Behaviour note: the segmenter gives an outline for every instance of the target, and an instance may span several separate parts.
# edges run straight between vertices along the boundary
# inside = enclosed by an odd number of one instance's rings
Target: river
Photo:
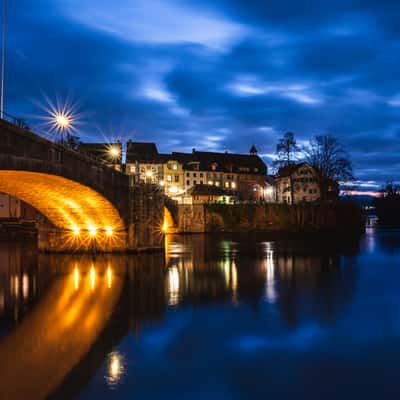
[[[94,258],[81,255],[47,255],[38,253],[32,243],[0,243],[0,399],[45,399],[252,399],[268,397],[274,399],[391,399],[400,398],[400,231],[369,228],[361,239],[306,238],[272,240],[261,235],[189,236],[167,236],[165,254],[103,255]]]

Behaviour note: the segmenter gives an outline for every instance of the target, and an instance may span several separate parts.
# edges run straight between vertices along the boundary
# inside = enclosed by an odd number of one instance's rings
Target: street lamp
[[[52,122],[54,127],[61,132],[61,143],[64,144],[64,131],[68,131],[70,130],[72,125],[72,121],[71,117],[67,114],[60,112],[62,113],[55,113],[53,116]]]

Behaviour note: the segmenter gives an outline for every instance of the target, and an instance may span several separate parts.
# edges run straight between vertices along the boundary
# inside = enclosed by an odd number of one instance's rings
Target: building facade
[[[275,178],[276,201],[279,203],[296,204],[304,202],[315,202],[321,200],[321,195],[320,178],[316,170],[312,166],[304,162],[303,163],[287,166],[279,170]],[[334,200],[338,198],[338,183],[326,178],[325,180],[327,192],[325,197],[329,200]]]
[[[136,181],[161,185],[164,189],[165,194],[179,201],[190,196],[191,190],[199,185],[214,187],[216,199],[221,197],[218,193],[222,190],[233,194],[228,199],[236,198],[240,202],[265,201],[267,166],[257,154],[255,147],[253,146],[250,154],[240,154],[209,152],[201,152],[193,149],[192,153],[173,152],[169,154],[158,154],[157,146],[153,143],[128,142],[127,147],[126,170],[127,174],[134,176]],[[206,196],[200,196],[203,200]]]

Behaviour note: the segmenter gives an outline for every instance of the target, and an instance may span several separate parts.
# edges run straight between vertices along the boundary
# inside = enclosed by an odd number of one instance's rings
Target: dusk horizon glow
[[[267,2],[235,0],[195,1],[175,0],[120,0],[117,6],[104,0],[59,1],[39,0],[33,4],[27,0],[9,1],[7,35],[6,112],[25,119],[30,127],[35,131],[35,116],[42,117],[44,112],[37,105],[43,98],[72,97],[85,117],[76,133],[85,143],[115,139],[155,142],[161,152],[202,150],[247,153],[253,143],[270,168],[278,139],[287,131],[294,132],[301,146],[315,135],[330,134],[338,137],[347,149],[354,164],[354,174],[360,185],[354,191],[377,192],[388,180],[400,181],[400,94],[397,56],[400,45],[400,34],[397,17],[400,12],[400,3],[392,1],[336,1],[330,4],[309,0],[300,3],[292,1]]]

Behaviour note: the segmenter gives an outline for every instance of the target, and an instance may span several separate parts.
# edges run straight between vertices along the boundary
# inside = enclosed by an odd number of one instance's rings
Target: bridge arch
[[[31,205],[45,216],[57,230],[57,235],[53,235],[51,240],[56,240],[58,249],[67,250],[96,248],[105,251],[124,250],[126,245],[126,231],[124,222],[115,206],[101,194],[85,185],[63,177],[46,173],[15,170],[0,170],[0,191],[20,199]]]
[[[177,202],[173,200],[166,196],[164,196],[164,217],[162,231],[165,233],[177,233],[179,224],[178,217],[178,206]]]

